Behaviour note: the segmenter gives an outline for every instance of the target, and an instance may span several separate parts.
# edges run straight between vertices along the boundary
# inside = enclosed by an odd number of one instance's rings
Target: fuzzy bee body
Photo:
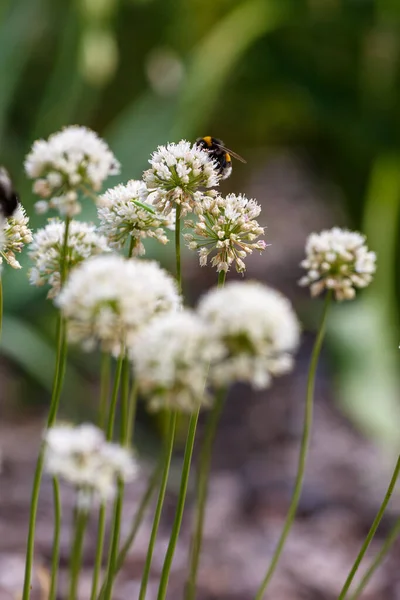
[[[18,195],[15,191],[10,177],[7,171],[2,167],[0,167],[0,213],[6,218],[11,217],[17,208],[19,203],[19,199]]]
[[[222,179],[228,178],[232,172],[232,156],[242,162],[246,162],[241,156],[233,152],[224,146],[222,140],[210,136],[206,136],[196,140],[197,145],[208,151],[213,160],[217,163],[219,172]]]

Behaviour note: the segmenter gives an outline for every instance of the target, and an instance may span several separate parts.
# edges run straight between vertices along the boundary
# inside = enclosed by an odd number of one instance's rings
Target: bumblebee
[[[222,140],[209,136],[204,136],[206,137],[196,139],[196,144],[203,149],[207,150],[213,160],[217,163],[219,172],[222,179],[226,179],[231,175],[232,169],[232,162],[231,158],[233,157],[244,163],[247,163],[242,157],[225,147]]]
[[[0,213],[6,218],[11,217],[17,208],[19,203],[19,199],[18,195],[15,191],[10,177],[7,171],[2,167],[0,167]]]

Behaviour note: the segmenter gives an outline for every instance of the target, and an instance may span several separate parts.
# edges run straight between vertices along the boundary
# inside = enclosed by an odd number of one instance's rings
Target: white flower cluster
[[[290,302],[278,292],[258,282],[232,282],[223,287],[211,290],[200,300],[198,311],[200,315],[209,326],[210,334],[217,343],[222,343],[226,352],[222,359],[214,362],[210,368],[210,378],[216,387],[226,386],[237,381],[248,382],[255,388],[260,389],[267,387],[271,382],[272,376],[280,375],[290,370],[293,362],[292,355],[299,343],[299,324]]]
[[[365,236],[357,232],[353,232],[335,227],[330,230],[325,230],[318,234],[312,232],[306,243],[306,259],[302,261],[301,266],[307,270],[307,274],[298,282],[302,286],[310,286],[311,296],[317,296],[325,290],[333,290],[336,300],[340,301],[354,299],[357,288],[363,288],[369,285],[376,270],[376,254],[368,250],[365,241]]]
[[[156,410],[164,408],[171,408],[194,413],[201,405],[207,405],[209,401],[206,385],[210,363],[220,359],[224,351],[222,345],[212,339],[208,326],[193,312],[186,310],[172,315],[167,315],[156,318],[138,335],[132,349],[134,372],[140,391],[149,401],[149,409]]]
[[[120,185],[108,190],[99,198],[98,209],[98,215],[100,222],[100,230],[107,238],[111,247],[119,250],[123,248],[129,238],[133,244],[133,256],[142,256],[145,252],[142,240],[148,237],[154,238],[163,244],[168,243],[168,238],[165,233],[164,227],[172,228],[174,226],[175,210],[165,216],[160,214],[151,204],[146,185],[141,181],[131,180],[125,185]]]
[[[45,467],[47,472],[54,476],[60,477],[77,488],[82,509],[88,507],[92,498],[96,497],[102,502],[111,498],[115,494],[117,478],[120,478],[125,481],[131,481],[136,475],[137,467],[132,455],[129,451],[116,444],[107,442],[103,432],[91,424],[83,424],[74,427],[66,424],[54,426],[46,431],[45,438],[46,449],[45,454]]]
[[[176,144],[172,142],[166,146],[161,146],[154,152],[150,161],[151,168],[144,172],[143,178],[150,193],[149,198],[152,204],[161,212],[168,214],[177,205],[181,207],[181,216],[196,209],[204,194],[200,190],[204,188],[212,188],[219,184],[220,177],[216,163],[210,158],[209,153],[198,146],[183,140]]]
[[[96,133],[85,127],[77,126],[69,126],[58,132],[53,134],[46,140],[36,140],[25,161],[25,170],[29,178],[36,180],[33,187],[34,192],[44,199],[36,204],[37,212],[45,212],[49,208],[56,208],[61,215],[73,216],[79,213],[81,208],[78,198],[78,191],[89,194],[99,191],[105,179],[110,175],[118,174],[120,165],[107,145]]]
[[[261,207],[254,199],[248,199],[243,195],[228,194],[225,198],[218,196],[214,198],[206,198],[201,202],[202,209],[197,222],[189,220],[184,223],[188,227],[194,229],[194,234],[185,234],[184,237],[190,249],[199,249],[200,265],[206,266],[209,253],[216,251],[211,261],[212,266],[217,268],[217,272],[229,270],[230,266],[234,263],[238,272],[244,272],[246,267],[243,259],[254,250],[264,251],[266,244],[263,240],[255,241],[259,236],[264,234],[264,228],[259,225],[256,219],[261,211]]]
[[[0,265],[3,258],[13,269],[19,269],[22,267],[15,257],[15,253],[20,253],[25,245],[28,244],[32,241],[32,232],[28,225],[29,221],[24,208],[19,204],[13,215],[4,220],[2,230],[2,245],[0,255]]]
[[[116,255],[105,255],[88,259],[75,268],[64,286],[56,301],[67,321],[69,338],[72,342],[81,343],[86,350],[91,350],[98,342],[104,350],[117,355],[132,345],[139,330],[143,327],[155,316],[161,313],[177,310],[181,302],[175,280],[155,262],[136,259],[128,260]]]
[[[47,298],[55,298],[60,290],[61,279],[60,274],[65,232],[65,223],[57,219],[51,219],[45,227],[38,230],[34,235],[28,253],[34,265],[30,270],[29,275],[30,283],[35,286],[50,285],[50,290]],[[66,269],[68,273],[77,265],[90,257],[110,251],[105,236],[101,235],[93,224],[72,220],[69,225],[66,258]]]

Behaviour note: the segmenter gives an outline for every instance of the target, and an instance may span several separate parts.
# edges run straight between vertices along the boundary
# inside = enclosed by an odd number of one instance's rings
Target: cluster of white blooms
[[[204,198],[201,205],[202,209],[197,222],[189,220],[184,223],[188,227],[194,229],[194,234],[185,234],[184,237],[190,249],[199,249],[200,265],[206,266],[209,253],[216,252],[211,261],[212,266],[217,268],[217,272],[228,271],[233,262],[238,272],[243,272],[246,267],[243,259],[254,250],[262,251],[267,247],[264,240],[254,241],[264,233],[264,228],[259,225],[256,219],[261,211],[261,207],[254,199],[248,199],[243,195],[228,194],[225,198],[220,196],[213,198]]]
[[[137,379],[140,391],[149,401],[149,405],[152,410],[167,408],[189,412],[195,412],[200,406],[208,404],[209,397],[205,388],[210,364],[220,359],[224,353],[222,345],[212,339],[208,326],[193,312],[186,310],[174,314],[161,316],[153,320],[137,337],[131,351],[134,368],[134,375]]]
[[[9,265],[15,269],[19,269],[22,267],[15,257],[15,253],[20,253],[25,245],[30,243],[32,240],[32,232],[28,225],[29,221],[24,208],[19,204],[12,216],[5,219],[3,223],[1,236],[2,240],[0,255],[0,262],[1,264],[3,257]]]
[[[61,261],[63,253],[65,230],[65,223],[57,219],[51,219],[45,227],[40,229],[34,234],[32,243],[29,248],[29,255],[34,264],[29,273],[30,283],[35,286],[50,285],[49,298],[54,298],[58,295],[61,285]],[[66,268],[67,274],[80,263],[90,257],[110,251],[106,238],[97,231],[95,225],[89,223],[72,220],[69,225],[66,252]]]
[[[137,256],[143,255],[145,251],[142,240],[148,236],[156,239],[163,244],[169,242],[164,227],[172,228],[174,226],[175,210],[165,216],[160,214],[151,204],[146,185],[141,181],[131,180],[125,185],[120,185],[108,190],[99,198],[98,209],[98,215],[100,222],[100,231],[106,236],[111,247],[119,250],[123,248],[129,238],[133,244],[132,255]]]
[[[83,424],[74,427],[66,424],[61,424],[52,427],[46,431],[44,436],[46,448],[45,455],[45,465],[47,472],[54,476],[60,477],[77,488],[83,507],[88,507],[93,496],[102,501],[106,501],[114,495],[118,477],[127,482],[133,479],[137,471],[137,467],[132,455],[129,451],[116,444],[107,442],[103,432],[91,424]]]
[[[196,145],[183,140],[176,144],[172,142],[166,146],[160,146],[152,155],[150,162],[151,168],[144,172],[143,178],[149,191],[149,198],[152,204],[166,215],[177,205],[181,207],[181,215],[183,216],[197,207],[203,196],[202,188],[211,188],[218,185],[220,178],[218,167],[207,152]]]
[[[105,255],[88,259],[75,268],[64,286],[56,301],[67,321],[69,338],[72,342],[81,343],[86,350],[91,350],[98,342],[104,350],[117,355],[132,345],[139,330],[143,327],[155,316],[161,313],[177,310],[181,303],[175,280],[155,262],[136,259],[128,260],[116,255]]]
[[[85,127],[77,126],[69,126],[58,132],[53,134],[46,140],[36,140],[25,161],[25,169],[29,178],[36,179],[32,190],[44,200],[37,203],[36,207],[39,212],[45,212],[49,208],[56,208],[61,215],[73,216],[79,213],[81,208],[78,198],[78,192],[90,193],[99,191],[105,179],[110,175],[118,174],[120,165],[107,145],[96,133]]]
[[[306,259],[302,261],[301,266],[308,270],[307,274],[298,282],[302,286],[310,286],[311,296],[317,296],[325,290],[333,290],[336,299],[340,301],[353,299],[357,288],[363,288],[368,286],[376,269],[376,254],[368,250],[365,241],[365,236],[357,232],[353,232],[335,227],[330,230],[325,230],[318,234],[312,233],[308,238],[306,245]]]
[[[237,381],[247,382],[257,389],[266,388],[271,382],[271,378],[289,371],[292,366],[292,354],[299,344],[299,324],[290,302],[278,292],[258,282],[232,282],[223,287],[211,290],[200,301],[198,309],[199,314],[209,325],[209,330],[216,341],[224,345],[225,354],[222,359],[211,364],[210,369],[210,377],[216,387],[225,386]]]

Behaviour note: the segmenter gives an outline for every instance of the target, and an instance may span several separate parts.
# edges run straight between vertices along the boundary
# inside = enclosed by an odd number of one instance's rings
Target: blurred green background
[[[359,428],[387,444],[396,443],[399,407],[398,342],[398,269],[397,265],[400,186],[400,3],[388,0],[72,0],[1,0],[0,11],[0,160],[10,171],[35,228],[43,224],[45,218],[34,216],[32,192],[23,172],[22,162],[33,141],[71,123],[85,124],[104,136],[123,165],[120,181],[139,177],[156,145],[209,134],[223,138],[227,145],[248,159],[247,168],[237,167],[228,191],[246,191],[252,174],[283,149],[306,156],[315,176],[337,191],[344,223],[367,233],[370,248],[378,252],[378,272],[374,285],[355,302],[337,308],[331,318],[328,339],[338,402]],[[26,406],[46,403],[51,386],[55,313],[50,302],[45,302],[45,291],[28,286],[26,273],[4,269],[5,311],[2,352],[14,374],[8,393]],[[80,400],[82,384],[96,386],[97,356],[84,357],[72,351],[65,395],[70,397],[71,410],[84,417],[87,408]],[[314,308],[303,293],[297,305],[306,329],[314,327]],[[288,238],[298,224],[289,211],[285,216]],[[320,194],[321,210],[329,210],[330,195]],[[95,218],[92,207],[82,217]],[[267,233],[274,230],[274,222],[269,220]],[[278,243],[285,247],[285,236]]]

